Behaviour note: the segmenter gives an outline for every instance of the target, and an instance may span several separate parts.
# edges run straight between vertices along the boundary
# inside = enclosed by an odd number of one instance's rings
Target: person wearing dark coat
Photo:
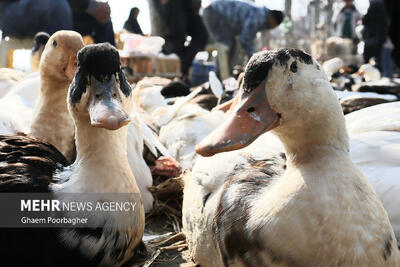
[[[110,16],[110,8],[108,4],[103,2],[98,2],[95,0],[0,0],[0,29],[3,33],[3,37],[8,36],[20,38],[31,38],[38,32],[48,32],[50,35],[59,30],[74,30],[78,32],[82,35],[91,35],[96,43],[108,42],[115,46],[114,32]]]
[[[400,68],[400,32],[398,28],[400,24],[400,1],[396,0],[384,0],[385,4],[387,17],[389,21],[389,36],[393,45],[392,56],[392,58],[396,65]]]
[[[387,28],[386,13],[384,3],[380,0],[371,0],[370,5],[365,16],[363,17],[362,21],[364,28],[362,34],[363,39],[365,44],[363,57],[365,62],[368,63],[371,58],[375,58],[378,68],[382,69],[381,68],[381,52],[384,44],[387,38],[388,31]]]
[[[135,7],[131,9],[130,14],[128,18],[124,24],[123,28],[128,31],[132,33],[143,35],[143,33],[139,24],[137,20],[137,18],[140,12],[139,8]]]
[[[18,38],[33,38],[37,32],[48,32],[50,35],[59,30],[72,30],[72,15],[70,7],[67,0],[0,0],[0,28],[3,38],[7,36]]]
[[[201,5],[201,0],[159,0],[161,3],[161,14],[162,18],[165,23],[164,31],[162,36],[165,40],[165,43],[161,51],[165,54],[177,53],[181,61],[181,71],[184,77],[187,77],[191,65],[194,58],[197,53],[205,48],[208,40],[208,32],[199,14],[199,10]],[[187,35],[191,37],[189,44],[185,46],[186,39]]]
[[[111,11],[108,3],[104,2],[100,2],[96,0],[68,0],[70,4],[73,11],[73,30],[79,32],[82,36],[89,35],[93,38],[95,43],[107,42],[114,46],[116,45],[115,40],[113,26],[110,16]]]

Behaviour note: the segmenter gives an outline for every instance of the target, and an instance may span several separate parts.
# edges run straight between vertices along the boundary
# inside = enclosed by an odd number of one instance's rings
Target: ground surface
[[[155,203],[152,211],[146,217],[145,234],[143,240],[146,245],[147,251],[141,262],[132,266],[174,267],[178,266],[185,267],[191,267],[196,266],[190,257],[185,238],[182,232],[181,212],[182,210],[182,180],[178,177],[165,180],[163,179],[155,179],[155,186],[150,189],[155,198]]]

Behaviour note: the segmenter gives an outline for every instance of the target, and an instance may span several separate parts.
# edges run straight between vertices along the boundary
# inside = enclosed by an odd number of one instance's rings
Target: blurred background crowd
[[[338,56],[344,61],[343,65],[355,65],[359,66],[363,63],[370,63],[380,70],[384,77],[392,77],[397,75],[400,62],[400,39],[396,26],[400,11],[400,3],[395,0],[284,0],[277,1],[267,0],[248,0],[154,0],[142,1],[136,0],[122,1],[112,0],[108,2],[93,0],[0,0],[0,28],[2,35],[0,46],[0,67],[10,67],[10,52],[16,49],[31,48],[35,33],[44,32],[51,34],[60,29],[72,29],[84,36],[87,43],[96,43],[107,42],[128,53],[126,57],[131,58],[138,54],[146,54],[148,50],[135,46],[127,48],[125,43],[133,38],[121,38],[121,34],[128,33],[138,34],[145,38],[156,36],[162,37],[158,53],[165,55],[176,55],[179,59],[179,75],[186,84],[197,84],[196,77],[191,77],[194,69],[197,75],[201,69],[215,69],[221,78],[228,78],[238,69],[242,68],[252,54],[257,51],[285,47],[295,47],[305,50],[322,62]],[[132,68],[131,75],[144,71]],[[127,67],[133,67],[134,63],[126,60]],[[206,56],[198,55],[200,51],[208,52]],[[136,37],[136,43],[141,38]]]

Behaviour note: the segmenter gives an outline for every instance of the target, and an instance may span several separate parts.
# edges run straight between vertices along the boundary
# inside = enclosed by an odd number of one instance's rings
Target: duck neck
[[[125,193],[138,193],[139,191],[136,182],[131,170],[128,162],[126,149],[127,143],[127,126],[114,131],[88,126],[88,123],[77,122],[76,133],[76,139],[77,157],[74,165],[80,167],[76,179],[89,188],[83,189],[92,192]]]
[[[349,140],[345,124],[344,116],[341,112],[331,112],[323,118],[312,118],[302,121],[296,125],[284,126],[275,132],[281,140],[284,145],[289,163],[290,162],[295,164],[304,163],[308,163],[323,156],[334,155],[347,155],[349,151]]]
[[[30,134],[49,142],[53,145],[71,162],[73,159],[75,153],[74,140],[74,124],[72,118],[69,113],[67,105],[67,97],[69,81],[62,81],[46,79],[41,75],[41,85],[38,102],[36,104],[33,115]]]

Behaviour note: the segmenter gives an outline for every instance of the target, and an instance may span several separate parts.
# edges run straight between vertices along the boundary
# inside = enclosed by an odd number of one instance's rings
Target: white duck
[[[202,108],[198,104],[189,103],[192,99],[198,95],[202,89],[199,87],[185,97],[176,97],[173,105],[167,105],[167,101],[161,94],[162,87],[168,80],[156,78],[151,79],[145,79],[139,82],[136,86],[133,95],[135,101],[140,108],[151,114],[151,118],[160,128],[159,135],[159,139],[168,151],[163,153],[163,155],[170,155],[178,161],[183,169],[191,169],[197,156],[194,150],[196,144],[215,129],[219,125],[223,122],[225,115],[222,111],[215,111],[211,112]]]
[[[79,203],[91,202],[93,209],[87,209],[83,214],[87,221],[80,225],[86,228],[67,228],[56,227],[45,229],[21,229],[0,228],[0,248],[3,261],[18,266],[122,266],[134,257],[140,244],[144,229],[144,212],[135,178],[132,174],[126,155],[126,143],[127,133],[128,115],[132,106],[132,98],[131,89],[121,72],[115,71],[119,69],[119,58],[117,50],[111,46],[92,45],[84,48],[78,54],[79,68],[69,89],[68,104],[76,129],[76,138],[77,156],[75,162],[67,168],[61,168],[67,161],[56,148],[35,138],[20,136],[0,136],[0,192],[41,192],[68,205],[72,201]],[[111,201],[115,203],[123,201],[131,203],[131,208],[125,207],[125,212],[113,212],[113,210],[93,212],[97,206]],[[61,216],[68,218],[78,216],[70,210],[64,210]],[[24,251],[23,258],[20,251]]]
[[[375,131],[395,131],[400,132],[400,102],[394,102],[390,103],[386,103],[373,106],[356,111],[346,115],[346,123],[349,133],[355,133]]]
[[[23,78],[11,87],[9,91],[1,100],[2,101],[12,102],[14,97],[16,98],[28,108],[33,109],[36,103],[40,93],[40,81],[41,77],[39,72],[34,72],[29,74]]]
[[[159,107],[166,106],[167,102],[161,93],[161,89],[170,82],[170,80],[157,77],[151,78],[145,78],[137,83],[134,89],[133,94],[133,98],[137,106],[147,112],[151,113]]]
[[[189,103],[202,89],[199,87],[186,96],[182,97],[176,98],[173,105],[162,106],[153,111],[151,114],[155,121],[159,124],[160,128],[159,136],[160,140],[168,150],[169,154],[177,160],[181,165],[183,169],[191,169],[197,156],[194,151],[195,145],[216,128],[225,120],[225,114],[221,111],[217,110],[212,112],[202,108],[197,104]]]
[[[341,58],[337,57],[325,61],[322,65],[322,67],[325,72],[329,77],[333,74],[337,72],[344,66],[344,62]]]
[[[44,50],[41,60],[40,67],[40,88],[37,101],[33,112],[28,105],[30,101],[25,102],[26,98],[22,96],[16,91],[12,91],[0,101],[0,117],[1,133],[5,134],[23,132],[47,141],[54,145],[71,163],[75,155],[74,136],[74,124],[68,112],[66,99],[69,86],[74,76],[76,68],[76,54],[83,46],[82,37],[78,33],[71,31],[59,31],[52,35]],[[32,77],[32,80],[26,80],[28,84],[35,84],[36,79]],[[36,87],[32,86],[31,88],[34,92]],[[25,96],[26,92],[19,91]],[[27,89],[23,85],[20,89]]]
[[[400,133],[398,130],[400,121],[399,112],[400,107],[399,102],[383,104],[375,107],[369,107],[359,111],[354,112],[355,116],[351,114],[345,116],[348,130],[350,134],[350,158],[368,179],[372,185],[388,214],[392,226],[397,239],[400,240],[400,213],[398,207],[400,204],[400,184],[397,178],[400,174]],[[285,160],[280,157],[284,154],[284,148],[279,139],[270,133],[265,133],[259,137],[250,145],[242,149],[221,154],[208,158],[200,157],[196,162],[192,172],[198,177],[202,177],[204,186],[211,183],[211,188],[222,179],[240,165],[245,166],[250,166],[255,161],[266,159],[272,159],[276,162],[274,168],[278,170],[285,164]],[[220,157],[225,159],[225,161],[218,159]],[[262,146],[267,143],[269,146]],[[227,156],[230,160],[226,160]]]
[[[365,64],[361,65],[358,71],[358,75],[362,75],[367,82],[380,80],[379,79],[381,78],[381,74],[379,70],[371,64]]]
[[[52,143],[71,163],[75,155],[74,135],[75,131],[73,121],[67,108],[67,92],[76,68],[76,54],[83,45],[82,37],[78,33],[69,31],[59,31],[52,36],[46,46],[41,58],[40,69],[40,77],[34,76],[19,83],[0,101],[0,134],[16,134],[24,132]],[[130,165],[142,194],[143,203],[147,213],[153,206],[153,197],[147,188],[152,185],[152,175],[142,156],[144,143],[148,146],[151,151],[157,155],[157,149],[165,153],[166,150],[137,115],[134,109],[130,115],[133,119],[129,126],[127,150]],[[33,111],[32,103],[36,103]],[[37,88],[40,80],[40,90]],[[68,66],[72,67],[70,71]]]
[[[17,83],[27,75],[27,73],[18,70],[6,68],[0,68],[0,98],[7,94],[7,93],[13,85]]]
[[[185,177],[183,212],[183,226],[195,262],[203,266],[376,266],[399,266],[400,262],[395,237],[386,212],[370,184],[350,160],[348,138],[343,114],[336,97],[318,63],[308,55],[298,50],[283,50],[263,52],[254,55],[247,66],[243,85],[238,97],[238,104],[228,120],[215,132],[201,142],[197,149],[200,154],[207,156],[244,147],[264,132],[271,130],[284,144],[287,157],[286,168],[276,168],[278,159],[256,161],[249,167],[238,165],[231,174],[215,177],[196,176],[195,172]],[[213,158],[214,166],[223,165],[223,160],[230,161],[222,155]]]

